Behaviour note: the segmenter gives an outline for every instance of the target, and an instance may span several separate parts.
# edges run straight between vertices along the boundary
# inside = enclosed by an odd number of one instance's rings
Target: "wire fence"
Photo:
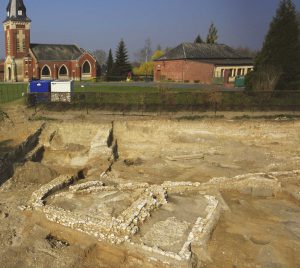
[[[144,92],[140,93],[134,92],[85,92],[63,93],[49,93],[27,94],[27,102],[29,106],[35,106],[42,105],[48,108],[67,109],[73,108],[84,109],[97,109],[117,111],[136,111],[143,112],[166,111],[174,112],[179,111],[241,111],[245,110],[262,111],[300,111],[300,91],[284,91],[268,92],[264,91],[248,92],[247,91],[208,91],[186,92],[163,91],[161,92]]]

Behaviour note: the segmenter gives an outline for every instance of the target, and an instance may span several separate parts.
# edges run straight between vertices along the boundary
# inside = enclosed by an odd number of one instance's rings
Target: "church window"
[[[91,67],[89,62],[87,60],[83,65],[82,70],[83,74],[90,74],[91,72]]]
[[[60,68],[59,73],[59,75],[62,76],[67,76],[68,75],[68,71],[65,65],[64,65]]]
[[[21,51],[19,39],[17,39],[17,52],[20,52]]]
[[[44,66],[42,70],[42,76],[50,76],[50,70],[48,66]]]
[[[20,8],[18,11],[18,15],[21,16],[23,15],[23,12]]]

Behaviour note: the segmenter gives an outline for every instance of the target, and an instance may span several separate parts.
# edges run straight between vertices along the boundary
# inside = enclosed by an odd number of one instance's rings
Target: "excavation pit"
[[[135,192],[121,192],[116,189],[115,191],[107,191],[92,193],[68,193],[68,192],[59,194],[56,196],[51,197],[47,200],[47,204],[61,208],[68,211],[77,213],[83,216],[93,215],[94,218],[103,219],[111,218],[113,217],[117,218],[122,212],[132,204],[137,197],[139,193]]]
[[[186,267],[203,262],[210,267],[216,267],[224,262],[229,267],[233,266],[228,251],[228,245],[232,249],[243,249],[239,256],[259,256],[258,260],[268,261],[261,255],[277,243],[273,238],[280,232],[279,242],[284,244],[287,249],[292,247],[300,225],[297,219],[299,195],[299,180],[300,172],[294,169],[299,165],[299,122],[282,122],[283,126],[273,122],[254,122],[210,121],[193,122],[165,120],[137,120],[124,117],[114,123],[112,128],[111,119],[100,122],[97,117],[89,123],[72,120],[47,122],[34,149],[28,153],[17,166],[13,176],[0,191],[1,198],[0,210],[10,216],[0,217],[1,224],[6,228],[0,233],[3,256],[7,253],[5,241],[18,250],[18,244],[26,252],[25,243],[20,243],[20,236],[31,247],[32,241],[39,241],[37,245],[32,245],[37,253],[41,247],[46,256],[55,256],[54,265],[59,266],[58,261],[74,259],[78,251],[89,257],[89,267],[117,267],[120,263],[126,267]],[[41,227],[34,227],[26,237],[21,234],[31,228],[33,222]],[[273,218],[274,210],[281,207],[280,217]],[[16,145],[23,143],[35,130],[29,132],[23,140],[19,140]],[[42,148],[44,153],[38,157],[31,157]],[[114,156],[113,148],[117,148],[119,159]],[[50,244],[44,239],[51,233]],[[68,241],[69,246],[65,247],[60,241]],[[271,226],[265,234],[264,225]],[[27,224],[21,227],[19,219]],[[268,212],[267,219],[261,209]],[[275,262],[288,263],[288,259]],[[78,261],[78,266],[88,265]],[[275,220],[276,232],[272,230]],[[293,237],[286,232],[296,233]],[[210,257],[215,263],[209,264]],[[84,176],[78,176],[80,170]],[[42,254],[39,260],[46,258]],[[17,213],[18,223],[14,218]],[[74,249],[79,245],[81,249]]]
[[[168,195],[168,203],[164,205],[157,211],[153,212],[151,216],[140,229],[140,232],[132,238],[132,241],[136,243],[141,243],[151,247],[157,247],[165,251],[179,253],[187,239],[188,236],[192,230],[194,225],[199,217],[206,218],[207,215],[206,208],[208,204],[208,200],[203,195],[197,194],[186,195],[176,194]]]

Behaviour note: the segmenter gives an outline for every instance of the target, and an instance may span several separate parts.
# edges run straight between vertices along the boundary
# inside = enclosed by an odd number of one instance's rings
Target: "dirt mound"
[[[23,166],[19,166],[16,170],[14,175],[12,179],[12,184],[20,185],[35,184],[43,184],[47,183],[53,179],[58,176],[58,173],[46,166],[40,163],[30,162],[26,162]]]

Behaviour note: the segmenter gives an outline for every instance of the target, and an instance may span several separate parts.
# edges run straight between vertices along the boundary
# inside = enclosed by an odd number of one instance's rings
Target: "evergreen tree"
[[[122,39],[119,44],[116,53],[116,58],[113,69],[113,75],[120,78],[121,80],[126,78],[127,77],[129,72],[132,72],[132,67],[129,62],[128,57],[129,59],[128,54],[124,40]]]
[[[262,50],[258,55],[255,62],[255,69],[254,74],[262,72],[270,67],[277,70],[280,77],[276,86],[275,89],[280,90],[288,89],[289,90],[299,88],[300,82],[300,51],[299,28],[296,18],[296,11],[294,3],[290,0],[281,0],[276,15],[271,23],[269,31],[265,39]]]
[[[213,22],[210,26],[206,41],[207,44],[215,44],[218,38],[218,31]]]
[[[198,43],[199,44],[203,43],[203,41],[200,35],[198,35],[195,40],[194,43],[197,44]]]
[[[109,53],[106,65],[107,65],[107,78],[109,79],[111,78],[114,64],[114,62],[111,48],[109,51]]]

